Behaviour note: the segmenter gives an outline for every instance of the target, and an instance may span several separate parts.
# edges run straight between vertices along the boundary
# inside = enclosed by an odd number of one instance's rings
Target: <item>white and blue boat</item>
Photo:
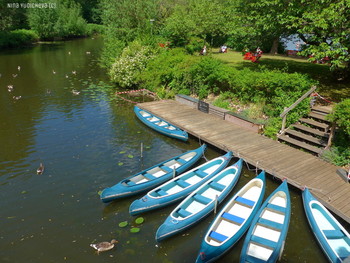
[[[338,263],[345,262],[344,259],[350,259],[350,235],[346,230],[328,210],[310,193],[309,189],[305,188],[302,194],[303,200],[304,209],[309,223],[312,230],[316,238],[327,257],[330,262],[334,263]]]
[[[263,170],[258,176],[251,180],[232,197],[218,214],[209,228],[201,244],[199,255],[197,257],[196,263],[213,262],[216,260],[229,250],[243,235],[251,224],[253,218],[259,209],[263,200],[266,182],[265,181],[265,173]]]
[[[131,196],[148,191],[172,178],[176,175],[180,174],[184,172],[192,166],[202,157],[207,146],[205,144],[200,147],[177,156],[169,159],[151,167],[142,171],[122,180],[114,186],[110,187],[104,189],[100,195],[101,200],[106,203],[116,199]]]
[[[262,262],[274,263],[279,259],[283,249],[289,226],[291,210],[291,201],[288,189],[287,181],[285,180],[265,201],[253,219],[245,239],[241,253],[240,260],[241,263],[257,263],[255,262],[264,263]]]
[[[232,157],[232,152],[229,152],[224,155],[216,158],[194,168],[149,191],[146,195],[132,203],[129,209],[130,215],[136,215],[148,211],[160,208],[171,204],[181,200],[195,190],[204,183],[213,177],[223,169],[224,169]]]
[[[239,159],[234,165],[228,167],[216,175],[211,179],[205,183],[199,188],[193,192],[180,203],[170,214],[164,222],[158,229],[156,235],[156,240],[159,242],[188,228],[197,223],[215,209],[219,203],[221,203],[231,191],[236,184],[239,178],[241,172],[243,160]]]
[[[183,141],[187,141],[188,139],[188,133],[160,118],[151,113],[136,106],[134,106],[134,111],[136,115],[144,124],[160,133],[168,136],[174,138],[179,139]]]

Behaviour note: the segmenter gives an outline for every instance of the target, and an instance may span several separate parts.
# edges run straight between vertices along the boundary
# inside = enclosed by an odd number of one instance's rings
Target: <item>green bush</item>
[[[350,99],[346,99],[340,102],[341,103],[336,104],[332,112],[328,117],[329,120],[336,123],[344,132],[350,136]]]
[[[81,6],[77,3],[72,0],[60,1],[56,0],[57,8],[32,8],[27,11],[28,20],[30,28],[36,31],[42,40],[43,39],[63,38],[70,37],[82,36],[86,35],[87,29],[87,25],[86,21],[82,18],[81,11]],[[45,0],[32,0],[28,3],[45,3]]]
[[[102,34],[104,32],[105,26],[97,24],[88,23],[86,27],[86,34],[90,36],[93,35],[98,34]]]
[[[19,29],[20,30],[16,30],[8,32],[0,32],[0,48],[17,47],[18,47],[30,44],[39,40],[39,37],[35,31],[31,30]]]
[[[144,70],[149,60],[154,57],[156,50],[150,47],[146,46],[142,46],[138,41],[134,41],[134,42],[124,49],[120,57],[118,57],[109,72],[112,81],[118,85],[123,88],[131,88],[139,83],[139,77],[140,73]]]

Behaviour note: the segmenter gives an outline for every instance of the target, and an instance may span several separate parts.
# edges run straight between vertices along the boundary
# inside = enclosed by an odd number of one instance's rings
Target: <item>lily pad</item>
[[[129,224],[128,223],[127,221],[124,221],[119,223],[119,227],[125,227]]]
[[[140,228],[134,227],[130,229],[130,232],[133,233],[138,233],[140,230]]]
[[[98,190],[98,195],[101,195],[102,191],[101,189],[99,192]]]
[[[136,224],[142,224],[144,222],[144,218],[142,217],[138,217],[135,221]]]
[[[134,156],[130,154],[126,157],[130,158],[134,158]]]
[[[121,151],[118,153],[122,154],[126,153],[126,151]]]
[[[123,162],[119,162],[118,165],[118,166],[122,166],[124,163]]]

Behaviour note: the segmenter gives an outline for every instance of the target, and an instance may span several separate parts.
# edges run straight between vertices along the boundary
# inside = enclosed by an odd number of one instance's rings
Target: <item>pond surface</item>
[[[128,210],[132,201],[140,196],[123,199],[106,205],[100,201],[98,192],[128,176],[171,157],[199,146],[199,140],[193,137],[186,143],[163,136],[145,127],[133,114],[133,104],[115,98],[115,88],[109,85],[106,73],[98,65],[99,52],[102,46],[102,38],[90,38],[59,43],[39,45],[22,50],[9,50],[0,53],[0,201],[0,262],[31,262],[35,263],[62,262],[194,262],[199,251],[201,241],[214,215],[208,217],[194,227],[161,243],[155,242],[155,231],[176,205],[142,215],[145,220],[140,226],[140,233],[129,233],[136,218],[129,215]],[[281,262],[327,262],[316,242],[306,221],[299,192],[292,189],[291,194],[293,204],[290,228]],[[109,241],[114,238],[119,241],[116,249],[97,255],[89,245],[94,242]],[[243,238],[235,247],[217,262],[238,262]],[[243,174],[230,196],[256,175],[252,170],[244,169]],[[265,198],[280,184],[269,176]],[[205,155],[209,160],[224,153],[210,147]],[[43,175],[37,175],[36,170],[41,162],[46,166]],[[145,145],[143,161],[140,160],[140,143]],[[118,226],[121,221],[128,221],[129,225],[123,229]],[[10,93],[8,85],[14,86]]]

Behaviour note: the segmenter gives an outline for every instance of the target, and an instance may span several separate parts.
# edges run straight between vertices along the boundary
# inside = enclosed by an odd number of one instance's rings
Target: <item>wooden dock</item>
[[[350,184],[346,183],[337,173],[337,167],[320,159],[313,155],[296,149],[263,136],[224,120],[215,115],[204,113],[187,105],[171,100],[164,100],[138,104],[139,107],[144,109],[187,131],[189,133],[203,141],[215,146],[226,151],[230,150],[250,164],[264,170],[268,173],[280,179],[287,179],[289,184],[299,188],[307,186],[311,191],[326,207],[350,224]]]

